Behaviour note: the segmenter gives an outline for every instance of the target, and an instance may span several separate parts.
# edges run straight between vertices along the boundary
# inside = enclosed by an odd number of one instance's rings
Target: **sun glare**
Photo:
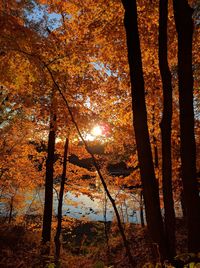
[[[99,126],[95,126],[92,130],[92,132],[91,130],[92,135],[97,136],[101,136],[102,134],[102,128]]]
[[[105,140],[106,136],[107,136],[105,131],[105,127],[102,125],[98,125],[94,126],[91,130],[91,132],[86,134],[85,139],[89,141],[100,140],[102,141]]]

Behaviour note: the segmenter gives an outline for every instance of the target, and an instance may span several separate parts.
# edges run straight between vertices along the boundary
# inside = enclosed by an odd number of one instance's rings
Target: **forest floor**
[[[63,223],[62,239],[61,262],[61,267],[66,268],[100,268],[107,267],[112,268],[129,267],[128,263],[116,223],[108,222],[106,225],[101,222],[82,221],[68,218],[64,218]],[[53,241],[51,247],[51,256],[47,257],[41,257],[40,251],[41,231],[41,220],[27,222],[26,225],[24,223],[0,224],[0,268],[37,268],[44,267],[53,268],[54,254],[54,246]],[[147,235],[146,229],[137,224],[126,224],[125,228],[127,237],[130,242],[131,250],[135,260],[139,264],[135,267],[141,268],[142,267],[155,267],[149,265],[154,262],[159,261],[157,250],[150,247],[150,241]],[[179,243],[178,242],[179,253],[186,252],[186,240],[185,229],[182,223],[177,221],[178,233],[177,235]],[[53,227],[52,238],[55,232],[56,222],[53,222]]]

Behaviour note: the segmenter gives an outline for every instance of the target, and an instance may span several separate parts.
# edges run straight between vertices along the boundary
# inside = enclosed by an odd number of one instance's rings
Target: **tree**
[[[55,261],[57,265],[59,265],[60,251],[61,242],[60,241],[60,237],[62,226],[62,207],[64,190],[66,179],[67,160],[67,159],[69,139],[67,136],[64,147],[63,164],[63,170],[61,179],[59,195],[58,206],[58,210],[57,221],[58,219],[57,225],[56,234],[54,238],[56,250],[55,251]]]
[[[172,78],[171,73],[169,69],[168,63],[167,32],[168,10],[168,0],[160,0],[159,3],[159,64],[162,81],[163,89],[163,114],[161,124],[162,150],[162,182],[164,203],[165,219],[164,217],[165,228],[165,232],[167,245],[168,255],[170,259],[175,255],[175,216],[173,196],[172,187],[172,170],[171,147],[171,135],[172,113]]]
[[[56,95],[55,88],[53,87],[51,99],[52,102],[50,110],[50,126],[48,140],[48,148],[46,164],[46,168],[45,187],[45,192],[44,211],[43,218],[42,237],[42,241],[46,246],[44,247],[45,251],[45,254],[49,254],[50,248],[50,246],[45,243],[49,242],[50,244],[51,236],[51,229],[52,217],[53,195],[53,175],[55,156],[55,148],[56,130],[57,126],[56,125],[57,108],[55,107],[57,106],[56,101]]]
[[[164,230],[160,208],[158,184],[155,177],[154,168],[148,130],[144,88],[144,84],[139,36],[137,21],[137,10],[136,1],[122,0],[125,11],[124,21],[127,37],[128,59],[129,63],[131,84],[132,98],[133,120],[139,163],[142,183],[144,188],[144,199],[147,223],[149,232],[153,242],[159,245],[159,249],[163,259],[166,255],[165,248]]]
[[[193,11],[186,0],[174,0],[173,2],[175,22],[178,36],[178,68],[179,90],[180,123],[180,137],[181,173],[183,185],[183,196],[186,209],[186,213],[188,230],[188,247],[189,251],[196,252],[200,251],[200,234],[199,230],[200,222],[200,197],[198,191],[196,172],[196,150],[194,130],[194,118],[193,95],[193,81],[192,58],[192,48],[193,24],[192,15]]]

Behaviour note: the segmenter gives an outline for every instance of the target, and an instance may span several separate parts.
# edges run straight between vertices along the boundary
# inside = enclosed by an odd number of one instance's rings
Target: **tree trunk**
[[[171,82],[172,78],[171,73],[169,69],[167,55],[168,51],[167,46],[167,31],[168,9],[168,0],[160,0],[159,5],[159,64],[160,72],[162,80],[163,92],[163,112],[161,124],[162,150],[162,173],[163,195],[164,203],[165,219],[164,217],[166,239],[168,252],[168,258],[172,259],[176,255],[175,246],[175,216],[173,196],[172,183],[172,171],[171,148],[171,135],[172,113],[172,84]]]
[[[173,0],[174,9],[174,13],[176,28],[178,35],[178,68],[179,90],[180,123],[180,137],[181,141],[180,143],[181,165],[183,188],[184,201],[186,208],[187,223],[188,229],[188,247],[189,251],[196,252],[200,251],[200,233],[199,229],[200,223],[200,199],[198,191],[196,173],[196,150],[194,128],[194,118],[193,95],[193,83],[192,60],[192,48],[193,26],[192,14],[193,12],[188,3],[187,0]]]
[[[57,221],[58,219],[57,225],[56,234],[54,238],[55,246],[55,260],[56,266],[60,267],[59,266],[60,250],[61,243],[60,242],[60,237],[62,226],[62,209],[63,199],[64,189],[66,178],[67,161],[67,157],[69,140],[70,139],[66,138],[64,149],[63,164],[63,170],[61,180],[60,190],[59,195],[58,206],[58,210]]]
[[[50,113],[50,129],[48,139],[48,148],[46,164],[46,168],[45,187],[45,192],[44,211],[43,218],[42,239],[42,243],[45,244],[51,240],[51,228],[52,218],[53,196],[53,168],[55,157],[54,152],[55,154],[55,146],[56,130],[56,126],[55,97],[55,92],[53,88],[52,97],[52,101]],[[47,244],[44,251],[45,254],[49,254],[50,250],[50,248]]]
[[[108,228],[109,222],[107,222],[107,197],[105,192],[104,203],[104,229],[106,241],[107,247],[107,255],[109,259],[110,256],[110,252],[109,239]]]
[[[144,228],[145,227],[144,220],[143,203],[143,190],[141,190],[140,193],[140,214],[141,226]]]
[[[149,137],[149,133],[147,123],[147,116],[145,100],[144,83],[139,36],[137,21],[137,11],[136,0],[122,0],[125,11],[125,16],[124,20],[127,38],[128,57],[130,72],[132,96],[133,122],[135,133],[138,156],[141,178],[144,189],[144,199],[147,223],[149,233],[154,243],[158,244],[162,258],[165,258],[165,246],[164,231],[160,207],[159,193],[158,184],[155,177],[154,167]]]
[[[12,195],[10,202],[10,207],[9,216],[8,223],[10,224],[12,220],[13,206],[14,197]]]

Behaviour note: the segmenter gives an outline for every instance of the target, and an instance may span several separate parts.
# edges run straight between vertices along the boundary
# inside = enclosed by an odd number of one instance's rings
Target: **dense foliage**
[[[200,143],[199,77],[200,69],[199,47],[200,39],[199,31],[200,5],[198,0],[155,0],[151,1],[121,0],[76,1],[40,0],[21,1],[3,0],[1,4],[0,25],[0,188],[1,227],[0,235],[5,243],[4,230],[7,230],[10,241],[15,228],[5,224],[28,224],[19,231],[28,233],[25,238],[27,248],[31,227],[42,239],[41,245],[34,242],[34,246],[41,254],[30,253],[34,264],[46,267],[57,266],[68,267],[77,261],[76,267],[132,267],[141,267],[146,263],[172,263],[175,267],[191,261],[198,262],[200,247],[200,202],[199,189],[200,155],[199,147]],[[104,223],[86,223],[83,217],[80,222],[62,215],[62,208],[66,202],[65,197],[67,193],[77,196],[85,196],[93,200],[101,200],[104,208]],[[129,222],[128,208],[140,212],[140,220],[137,226]],[[112,206],[114,213],[111,225],[106,219],[107,206]],[[179,259],[175,255],[192,251],[191,258]],[[86,234],[79,234],[83,227],[87,229]],[[100,246],[108,248],[104,252],[100,250]],[[77,242],[73,235],[82,237]],[[55,235],[55,251],[52,242]],[[9,265],[5,257],[3,265]],[[58,202],[58,208],[55,213],[55,206]],[[54,251],[55,259],[51,259]],[[89,236],[94,231],[94,237]]]

